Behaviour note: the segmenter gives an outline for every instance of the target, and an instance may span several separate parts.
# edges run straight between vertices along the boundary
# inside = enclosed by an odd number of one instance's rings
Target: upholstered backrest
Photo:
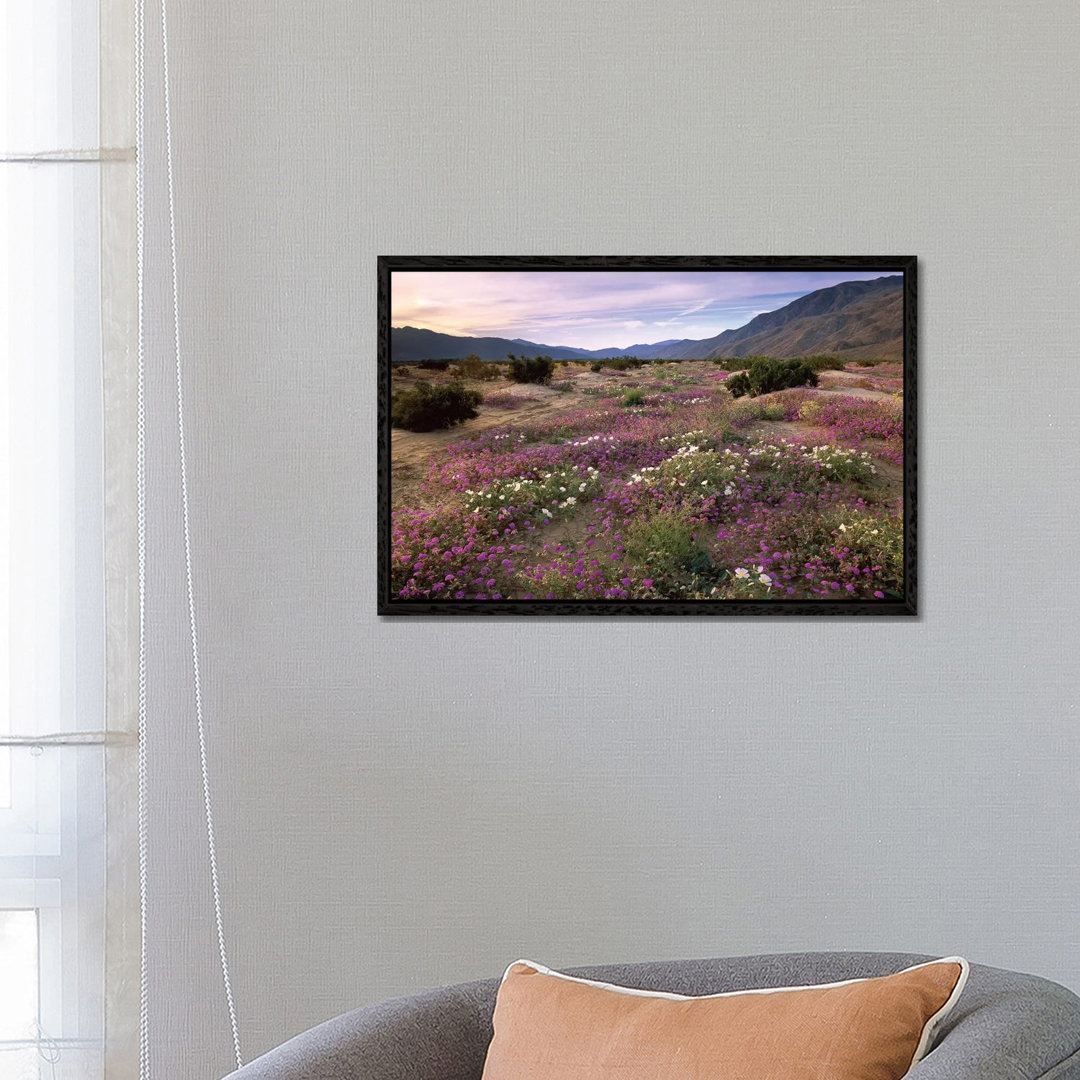
[[[493,979],[438,989],[355,1010],[301,1034],[233,1075],[232,1080],[480,1080],[486,1051],[492,1036],[491,1019],[499,980]],[[914,1080],[1080,1080],[1080,999],[1054,982],[973,964],[968,984],[941,1031],[934,1051],[908,1074]],[[890,953],[806,953],[626,964],[570,969],[570,973],[620,985],[692,995],[783,985],[804,985],[888,974],[933,958],[921,955]]]

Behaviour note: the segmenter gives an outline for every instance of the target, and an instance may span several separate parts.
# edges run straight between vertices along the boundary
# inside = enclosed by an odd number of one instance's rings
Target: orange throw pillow
[[[898,1080],[928,1052],[934,1030],[956,1003],[968,976],[968,963],[953,957],[916,966],[892,975],[817,986],[744,991],[698,997],[640,991],[567,976],[524,960],[508,967],[498,993],[494,1015],[494,1033],[482,1080]]]

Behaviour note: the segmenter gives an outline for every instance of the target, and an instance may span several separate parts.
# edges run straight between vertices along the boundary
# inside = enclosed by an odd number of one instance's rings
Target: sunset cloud
[[[391,321],[394,326],[410,325],[456,335],[519,338],[551,346],[624,347],[670,338],[705,338],[744,323],[761,311],[773,310],[806,293],[845,281],[880,277],[882,271],[461,271],[394,271],[391,282]]]

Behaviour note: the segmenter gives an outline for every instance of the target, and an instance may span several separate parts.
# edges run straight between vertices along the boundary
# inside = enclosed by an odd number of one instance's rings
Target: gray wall
[[[1077,804],[1077,410],[1077,63],[1080,10],[1074,3],[897,2],[401,0],[391,3],[190,0],[173,6],[173,89],[196,581],[224,904],[242,1034],[249,1056],[342,1009],[418,987],[497,973],[522,954],[551,965],[793,949],[868,948],[954,953],[1080,985],[1080,811]],[[382,253],[918,254],[920,266],[920,621],[378,621],[375,609],[375,255]],[[204,1078],[226,1071],[230,1058],[213,941],[187,666],[168,370],[152,380],[152,600],[154,1023],[158,1075]],[[159,278],[151,305],[156,363],[168,366],[169,330]],[[165,256],[159,212],[152,225],[151,256]]]

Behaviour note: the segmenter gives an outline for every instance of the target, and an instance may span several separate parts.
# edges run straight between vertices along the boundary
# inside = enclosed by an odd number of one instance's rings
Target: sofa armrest
[[[437,989],[364,1007],[339,1016],[300,1034],[228,1076],[225,1080],[480,1080],[487,1049],[492,1036],[491,1009],[495,988],[493,980]]]
[[[968,983],[960,997],[955,1012],[948,1017],[930,1053],[908,1073],[907,1080],[1080,1080],[1080,1002],[1073,993],[1058,984],[1034,977],[973,964]]]

